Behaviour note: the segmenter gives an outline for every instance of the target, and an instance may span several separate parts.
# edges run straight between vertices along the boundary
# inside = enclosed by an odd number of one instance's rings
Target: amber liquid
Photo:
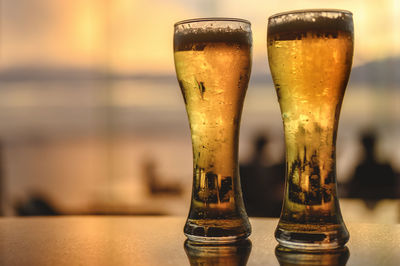
[[[251,63],[251,39],[246,32],[217,33],[200,33],[195,34],[175,35],[174,46],[174,56],[177,76],[185,103],[190,125],[192,141],[194,168],[191,206],[187,222],[184,231],[186,235],[211,238],[216,237],[247,237],[250,233],[250,225],[244,209],[240,186],[238,166],[238,146],[239,128],[243,103],[249,79]]]
[[[287,164],[285,194],[282,212],[276,235],[278,240],[306,243],[317,243],[321,246],[332,247],[343,244],[347,241],[349,236],[342,220],[336,190],[336,165],[335,150],[337,129],[340,110],[351,67],[353,50],[353,36],[352,31],[339,30],[332,28],[326,29],[304,30],[300,29],[289,32],[285,29],[281,31],[275,29],[269,33],[267,42],[269,63],[279,101],[285,131],[286,159]]]

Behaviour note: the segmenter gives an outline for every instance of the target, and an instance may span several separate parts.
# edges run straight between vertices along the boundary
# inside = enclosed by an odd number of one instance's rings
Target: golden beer
[[[175,24],[174,45],[174,57],[177,76],[184,100],[190,124],[193,152],[193,181],[191,205],[189,215],[184,230],[189,239],[196,241],[209,242],[230,242],[240,238],[246,238],[250,233],[250,225],[244,208],[239,177],[238,162],[238,142],[241,114],[250,74],[251,66],[251,52],[252,42],[250,26],[249,22],[235,19],[221,20],[216,19],[210,20],[202,19],[182,22]]]
[[[336,192],[336,159],[335,151],[339,114],[352,63],[353,47],[353,29],[352,14],[346,11],[328,10],[307,10],[275,15],[269,19],[267,42],[269,64],[279,101],[284,126],[286,151],[286,179],[285,194],[281,216],[275,236],[281,245],[295,248],[318,249],[336,248],[343,245],[348,241],[349,235],[342,219]]]

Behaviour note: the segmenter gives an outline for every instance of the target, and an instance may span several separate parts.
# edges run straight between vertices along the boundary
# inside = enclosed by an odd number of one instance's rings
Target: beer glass
[[[336,140],[340,110],[352,63],[353,49],[353,28],[352,13],[340,10],[302,10],[272,15],[268,21],[267,45],[269,65],[279,101],[284,128],[286,152],[286,170],[285,193],[280,220],[274,235],[282,246],[298,249],[333,249],[344,245],[349,240],[349,234],[342,219],[337,195],[336,172]]]
[[[174,56],[176,72],[186,108],[190,126],[193,152],[193,181],[190,211],[184,229],[185,234],[191,241],[222,243],[232,242],[248,236],[251,230],[247,215],[244,208],[238,169],[238,147],[239,129],[243,104],[248,84],[251,69],[252,41],[251,26],[249,22],[241,19],[220,18],[186,20],[176,23],[174,30]]]

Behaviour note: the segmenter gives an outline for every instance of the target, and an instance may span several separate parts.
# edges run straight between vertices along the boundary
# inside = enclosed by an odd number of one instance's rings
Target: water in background
[[[160,80],[143,79],[139,80],[100,80],[59,81],[12,81],[0,83],[0,142],[1,140],[4,201],[8,214],[14,214],[14,207],[33,195],[43,195],[64,213],[96,213],[129,211],[130,213],[187,214],[192,178],[192,160],[190,134],[182,97],[176,81],[172,79]],[[337,144],[338,182],[347,182],[359,158],[359,133],[366,128],[374,128],[379,134],[377,155],[379,159],[388,161],[400,172],[400,93],[399,89],[349,86],[346,92],[340,119]],[[266,132],[271,140],[268,157],[273,164],[283,157],[283,132],[278,102],[272,85],[264,83],[251,83],[245,101],[241,126],[239,161],[245,162],[251,153],[253,137],[260,132]],[[170,198],[166,209],[165,196],[154,197],[149,201],[149,175],[166,188],[172,184],[182,188],[181,196]],[[151,172],[146,165],[153,166]]]

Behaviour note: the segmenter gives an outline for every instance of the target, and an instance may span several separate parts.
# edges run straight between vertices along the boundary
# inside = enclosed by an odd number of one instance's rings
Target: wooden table
[[[0,218],[0,265],[154,265],[190,265],[189,260],[194,265],[244,265],[247,260],[247,265],[279,265],[277,255],[282,265],[309,265],[318,262],[327,265],[337,265],[347,261],[347,265],[378,265],[383,266],[400,265],[400,225],[366,224],[347,224],[351,235],[348,245],[349,253],[314,255],[275,253],[277,243],[273,235],[278,219],[251,219],[253,232],[250,238],[251,242],[242,243],[240,247],[184,247],[185,237],[182,231],[185,221],[185,217],[139,217],[131,216],[127,217],[99,216],[64,216],[65,217],[11,218]]]

